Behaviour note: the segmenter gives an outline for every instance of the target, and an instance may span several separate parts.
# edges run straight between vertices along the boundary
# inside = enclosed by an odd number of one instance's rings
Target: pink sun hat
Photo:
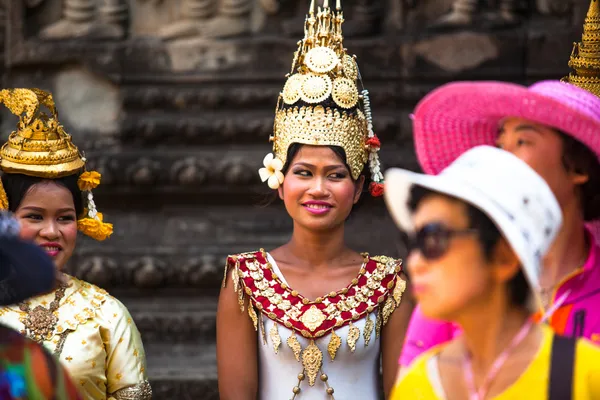
[[[600,98],[585,90],[568,83],[555,80],[541,81],[529,87],[508,83],[492,81],[450,83],[433,90],[418,103],[413,116],[413,132],[417,157],[425,173],[436,175],[449,165],[464,152],[478,145],[494,145],[497,137],[500,122],[507,117],[519,117],[560,130],[586,145],[600,158]]]

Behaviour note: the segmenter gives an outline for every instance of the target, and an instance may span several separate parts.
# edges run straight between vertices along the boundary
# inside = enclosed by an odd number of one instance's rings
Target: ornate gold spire
[[[358,179],[368,161],[372,179],[372,194],[381,195],[383,179],[377,155],[380,144],[373,131],[368,91],[359,92],[357,85],[359,78],[359,70],[354,56],[349,55],[343,45],[342,25],[344,18],[340,0],[336,1],[335,11],[329,4],[329,0],[324,0],[321,8],[312,0],[305,20],[304,31],[304,38],[298,42],[298,48],[294,55],[291,71],[283,89],[279,96],[274,127],[274,134],[271,138],[274,155],[268,155],[264,162],[266,166],[259,171],[262,181],[268,181],[270,187],[275,189],[284,182],[280,170],[286,162],[289,146],[294,143],[327,146],[338,146],[344,148],[353,179]]]
[[[575,44],[568,64],[573,70],[568,77],[563,78],[563,81],[568,82],[574,85],[582,88],[600,97],[600,0],[591,0],[590,6],[583,27],[582,41]]]
[[[8,140],[0,149],[0,168],[7,173],[17,173],[50,179],[70,175],[75,173],[83,168],[84,162],[77,148],[72,142],[71,137],[64,130],[58,121],[58,115],[51,94],[38,89],[5,89],[0,91],[0,101],[14,114],[21,117],[16,130],[10,135]],[[50,111],[50,116],[39,110],[42,104]]]

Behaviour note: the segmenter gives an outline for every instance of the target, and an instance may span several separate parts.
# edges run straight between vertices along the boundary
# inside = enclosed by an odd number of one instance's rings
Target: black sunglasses
[[[424,226],[413,235],[409,237],[409,243],[408,248],[409,254],[418,249],[421,253],[423,257],[429,260],[434,260],[443,256],[447,251],[450,245],[450,242],[453,237],[473,234],[479,232],[474,229],[453,230],[440,223],[431,223]]]

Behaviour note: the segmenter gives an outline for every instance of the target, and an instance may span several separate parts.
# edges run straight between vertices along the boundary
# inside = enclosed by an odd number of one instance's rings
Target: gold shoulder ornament
[[[8,140],[0,150],[0,169],[6,174],[20,174],[47,179],[54,179],[77,174],[79,189],[86,195],[87,205],[84,215],[78,221],[78,229],[87,235],[97,240],[105,240],[113,233],[113,225],[103,222],[103,215],[97,211],[91,190],[97,187],[100,183],[101,176],[97,171],[85,171],[86,159],[73,143],[71,137],[59,122],[58,115],[52,95],[42,90],[34,89],[5,89],[0,91],[0,102],[19,118],[16,131],[10,134]],[[9,205],[5,190],[0,181],[0,209],[8,209]],[[42,105],[50,111],[49,115],[39,110]]]

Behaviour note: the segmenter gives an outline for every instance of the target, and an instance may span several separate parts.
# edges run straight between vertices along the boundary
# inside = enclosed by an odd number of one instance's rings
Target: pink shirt
[[[600,344],[600,249],[598,243],[594,242],[584,266],[575,272],[561,284],[554,295],[553,300],[561,298],[564,294],[568,293],[565,301],[554,313],[550,320],[550,324],[556,333],[568,336],[584,337]],[[404,347],[399,361],[402,366],[407,366],[423,352],[435,346],[451,340],[460,334],[460,329],[456,324],[428,319],[422,313],[418,305],[412,316],[406,335]]]

